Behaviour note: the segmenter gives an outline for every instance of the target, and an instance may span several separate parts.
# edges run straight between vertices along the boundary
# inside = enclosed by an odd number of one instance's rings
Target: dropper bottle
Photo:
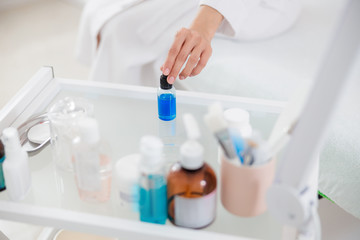
[[[167,76],[166,76],[162,74],[160,78],[160,87],[159,87],[157,92],[158,100],[158,113],[159,119],[163,120],[164,121],[170,121],[176,118],[176,92],[175,87],[167,82]]]
[[[17,201],[24,199],[27,194],[30,190],[31,184],[31,176],[29,167],[28,162],[28,156],[26,152],[22,149],[19,138],[18,132],[15,128],[12,127],[4,129],[3,134],[2,140],[5,146],[5,160],[3,164],[3,168],[7,191],[10,200]]]
[[[208,164],[204,162],[204,148],[197,140],[200,135],[199,129],[193,116],[189,114],[184,114],[184,120],[185,128],[187,133],[188,139],[181,147],[180,151],[181,155],[180,162],[173,165],[170,170],[167,178],[168,214],[169,220],[174,224],[178,226],[196,229],[206,227],[214,221],[216,213],[216,188],[217,184],[215,172]]]

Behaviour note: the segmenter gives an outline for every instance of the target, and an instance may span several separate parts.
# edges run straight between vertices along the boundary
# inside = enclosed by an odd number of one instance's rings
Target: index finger
[[[175,39],[170,49],[169,50],[167,57],[164,64],[163,65],[163,74],[167,76],[171,71],[174,65],[174,63],[185,41],[186,37],[184,31],[180,31],[176,34]]]

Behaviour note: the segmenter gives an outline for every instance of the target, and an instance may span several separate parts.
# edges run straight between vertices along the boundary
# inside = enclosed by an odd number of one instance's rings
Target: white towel
[[[360,77],[360,49],[357,55],[357,61],[353,66],[353,70],[350,76],[351,78],[349,84],[345,90],[344,95],[337,108],[337,110],[330,126],[330,130],[320,157],[320,167],[319,190],[345,210],[360,219],[360,129]]]

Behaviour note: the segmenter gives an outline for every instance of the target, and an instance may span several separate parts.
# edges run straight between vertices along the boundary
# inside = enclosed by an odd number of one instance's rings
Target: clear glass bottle
[[[154,136],[145,136],[141,138],[140,147],[141,156],[140,163],[140,201],[139,205],[140,209],[140,220],[146,222],[161,224],[165,224],[167,217],[167,201],[166,187],[165,166],[164,161],[162,156],[163,144],[159,138]]]
[[[79,131],[79,136],[74,139],[72,143],[73,163],[74,164],[75,176],[80,198],[85,201],[94,202],[104,202],[110,199],[111,183],[111,174],[112,170],[111,159],[106,144],[101,140],[97,121],[93,118],[85,117],[78,121]]]
[[[204,160],[203,156],[204,150],[201,144],[194,140],[198,136],[190,136],[198,130],[192,130],[190,126],[187,130],[189,140],[182,145],[180,151],[181,155],[180,162],[173,165],[169,172],[167,179],[168,213],[168,217],[171,222],[178,226],[196,229],[206,227],[214,221],[216,214],[216,194],[217,184],[215,172],[213,170]],[[184,117],[185,124],[187,122]]]
[[[175,87],[167,82],[167,76],[163,75],[161,75],[160,80],[160,87],[159,87],[157,92],[158,104],[158,113],[159,119],[163,120],[164,121],[170,121],[176,118],[176,92]]]

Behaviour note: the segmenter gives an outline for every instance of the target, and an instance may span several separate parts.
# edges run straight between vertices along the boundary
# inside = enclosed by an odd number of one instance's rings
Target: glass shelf
[[[200,141],[205,147],[205,159],[215,170],[219,182],[218,146],[215,139],[204,123],[203,117],[207,110],[207,105],[217,100],[226,99],[222,102],[225,107],[234,106],[237,102],[242,100],[228,97],[202,94],[198,97],[196,93],[184,93],[180,91],[177,95],[177,118],[170,122],[165,122],[158,119],[157,114],[156,89],[141,88],[141,91],[131,90],[137,94],[130,94],[126,89],[121,91],[109,93],[109,91],[96,91],[97,87],[81,88],[83,84],[92,84],[84,82],[62,81],[58,93],[40,108],[34,108],[34,112],[44,112],[55,102],[67,96],[73,96],[85,98],[94,105],[95,118],[98,120],[102,137],[111,145],[113,164],[126,155],[138,152],[138,147],[141,136],[150,134],[158,136],[163,139],[165,146],[164,151],[168,166],[178,160],[179,147],[186,139],[182,118],[183,113],[192,113],[198,121],[202,135]],[[87,203],[80,200],[76,186],[73,173],[57,169],[52,160],[51,148],[49,144],[46,148],[29,159],[32,177],[32,189],[30,193],[20,204],[85,213],[97,216],[104,216],[116,219],[125,219],[142,224],[138,219],[138,215],[121,208],[115,181],[112,182],[111,199],[105,203]],[[216,232],[221,234],[263,239],[281,239],[281,225],[274,220],[267,212],[259,216],[251,218],[243,218],[231,214],[224,209],[219,198],[220,189],[218,187],[217,217],[213,224],[206,228],[198,231],[203,232]],[[279,115],[274,111],[256,111],[249,103],[250,119],[253,128],[259,130],[267,139]],[[0,202],[8,202],[6,191],[0,193]],[[203,101],[196,101],[197,98],[206,99]],[[172,226],[169,220],[166,224]],[[21,217],[17,220],[22,221]],[[167,134],[170,130],[171,134]]]

